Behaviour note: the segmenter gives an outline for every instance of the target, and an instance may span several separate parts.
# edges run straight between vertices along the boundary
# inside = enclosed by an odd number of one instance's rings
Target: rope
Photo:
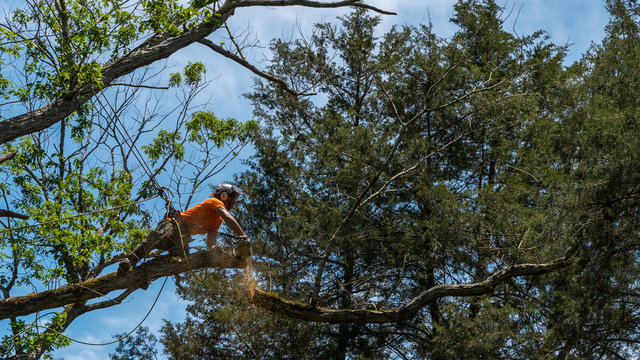
[[[205,278],[201,278],[195,273],[190,265],[188,257],[185,248],[182,231],[180,224],[175,218],[171,218],[172,221],[176,224],[180,238],[181,243],[182,247],[183,256],[189,267],[189,272],[198,282],[203,283],[206,278],[205,274]]]
[[[154,185],[154,187],[159,186],[152,171],[143,160],[142,155],[129,136],[124,125],[122,124],[117,116],[111,116],[110,113],[107,115],[112,121],[114,125],[114,130],[118,132],[118,133],[129,147],[134,156],[139,163]],[[104,98],[106,104],[113,114],[117,114],[117,112],[106,97],[104,97],[104,93],[101,92]],[[99,97],[97,93],[93,92],[98,103],[104,107],[105,107]],[[122,131],[118,126],[119,124],[122,128]]]
[[[109,342],[103,343],[91,343],[78,340],[69,337],[65,335],[70,341],[85,345],[94,346],[104,346],[113,344],[120,341],[129,336],[141,326],[148,317],[154,308],[161,294],[168,279],[168,277],[165,277],[164,281],[151,307],[148,311],[144,317],[132,330],[121,337],[115,340]],[[64,334],[58,333],[62,336]]]
[[[90,346],[105,346],[113,344],[122,340],[129,336],[134,332],[141,326],[151,313],[155,307],[164,288],[169,277],[165,277],[164,281],[151,307],[146,314],[142,320],[130,331],[124,335],[112,341],[103,343],[94,343],[86,342],[72,338],[55,329],[49,329],[55,332],[59,335],[65,337],[71,341],[77,343]],[[29,327],[38,329],[41,328],[48,329],[47,327],[41,326],[36,324]],[[21,334],[26,331],[26,329],[13,336],[13,338],[17,338]]]

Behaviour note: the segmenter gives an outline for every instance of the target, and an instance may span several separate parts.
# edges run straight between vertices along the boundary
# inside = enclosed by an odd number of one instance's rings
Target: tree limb
[[[490,294],[496,286],[514,277],[521,276],[532,276],[548,273],[568,265],[567,255],[549,263],[537,264],[524,264],[514,265],[500,271],[483,281],[469,284],[447,285],[441,285],[435,286],[425,291],[405,305],[395,309],[389,310],[343,309],[338,310],[316,307],[304,302],[298,302],[282,298],[274,294],[258,289],[254,289],[250,302],[259,307],[294,318],[310,321],[333,323],[386,323],[404,321],[413,318],[422,309],[437,300],[444,297],[466,297]]]
[[[242,0],[232,5],[237,8],[243,7],[258,6],[302,6],[316,8],[332,8],[350,6],[362,8],[374,11],[386,15],[397,15],[397,13],[384,10],[361,2],[361,0],[348,0],[332,2],[323,2],[307,0]]]
[[[18,218],[24,220],[25,220],[29,219],[29,216],[21,214],[8,210],[0,209],[0,217],[5,217]]]
[[[282,79],[262,71],[254,66],[246,60],[235,54],[227,50],[207,39],[202,39],[198,41],[198,42],[208,47],[215,52],[228,58],[234,61],[253,72],[255,74],[269,81],[276,83],[281,86],[282,86],[285,91],[295,96],[306,95],[313,95],[316,93],[310,93],[298,92],[290,88],[288,84]]]
[[[219,248],[209,251],[200,251],[190,255],[185,259],[169,256],[161,256],[147,262],[120,276],[115,273],[107,274],[98,278],[75,284],[71,284],[52,290],[4,299],[0,301],[0,319],[27,315],[44,310],[101,297],[115,290],[125,290],[130,293],[133,289],[145,288],[151,282],[159,278],[203,268],[215,267],[224,268],[246,268],[248,259],[230,255]],[[123,301],[118,296],[117,301]]]
[[[17,153],[17,151],[13,151],[11,152],[6,154],[0,157],[0,164],[4,163],[4,162],[9,160],[13,158]]]

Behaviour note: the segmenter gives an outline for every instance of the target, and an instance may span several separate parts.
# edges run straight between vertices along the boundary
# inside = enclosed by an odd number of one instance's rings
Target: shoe
[[[126,258],[120,261],[117,272],[118,275],[122,275],[126,273],[131,269],[132,265],[130,260]]]

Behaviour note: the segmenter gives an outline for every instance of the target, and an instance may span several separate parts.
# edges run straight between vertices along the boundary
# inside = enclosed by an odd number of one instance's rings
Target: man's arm
[[[241,238],[246,238],[247,236],[243,231],[236,219],[224,208],[223,207],[219,207],[215,209],[219,216],[220,215],[229,228],[230,228]]]
[[[206,244],[207,246],[210,250],[217,246],[217,231],[210,231],[207,233]]]

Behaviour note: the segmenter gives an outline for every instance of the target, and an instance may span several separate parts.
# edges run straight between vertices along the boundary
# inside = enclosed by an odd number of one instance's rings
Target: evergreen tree
[[[295,80],[299,88],[318,91],[324,101],[297,98],[268,84],[259,84],[250,96],[256,106],[255,114],[266,125],[254,140],[256,154],[248,164],[251,170],[238,177],[249,194],[241,220],[255,237],[255,278],[261,288],[318,308],[359,309],[365,321],[333,325],[289,322],[297,326],[269,328],[270,317],[256,314],[242,335],[248,348],[258,344],[257,336],[276,339],[288,335],[296,346],[285,358],[299,358],[299,348],[313,349],[301,358],[532,358],[533,354],[558,353],[551,349],[549,323],[558,303],[559,289],[578,275],[567,271],[544,277],[518,277],[496,286],[488,297],[449,297],[429,302],[412,316],[383,324],[367,324],[367,311],[398,308],[441,285],[479,283],[511,265],[550,262],[566,255],[580,265],[588,251],[579,246],[592,240],[593,215],[580,199],[576,183],[579,172],[570,145],[576,133],[567,128],[581,91],[575,84],[584,74],[581,66],[563,69],[564,48],[548,43],[542,31],[519,39],[503,29],[502,10],[494,1],[458,1],[453,21],[460,29],[450,40],[438,38],[430,26],[396,28],[378,39],[375,35],[377,20],[357,11],[342,19],[341,27],[320,24],[309,41],[273,41],[275,59],[269,71]],[[218,309],[191,308],[188,323],[193,333],[205,325],[197,318],[216,315],[216,334],[237,334],[237,323],[226,316],[231,304]],[[184,333],[178,323],[167,327],[175,340]],[[202,286],[195,281],[187,286],[187,295]],[[271,351],[257,357],[272,358]],[[561,311],[572,309],[568,302]],[[256,355],[241,351],[243,357]]]

